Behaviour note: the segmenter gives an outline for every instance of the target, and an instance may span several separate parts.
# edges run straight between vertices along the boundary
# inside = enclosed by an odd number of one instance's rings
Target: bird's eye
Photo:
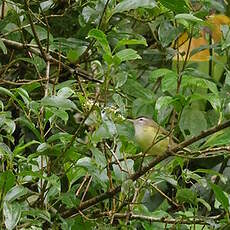
[[[139,121],[143,121],[144,119],[143,118],[139,118]]]

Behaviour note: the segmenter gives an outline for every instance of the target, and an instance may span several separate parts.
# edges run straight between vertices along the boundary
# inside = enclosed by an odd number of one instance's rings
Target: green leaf
[[[221,187],[215,184],[210,183],[210,185],[211,187],[214,192],[216,198],[222,205],[225,210],[228,210],[229,206],[229,202],[228,198],[223,191]]]
[[[51,117],[47,118],[52,122],[52,120],[55,116],[58,117],[63,120],[65,124],[66,124],[69,118],[69,116],[67,112],[62,109],[57,109],[54,107],[50,107],[52,108],[47,108],[47,114],[49,110],[51,113]]]
[[[165,21],[161,23],[158,30],[159,39],[161,43],[162,46],[165,47],[169,46],[179,35],[181,32],[179,28],[175,28],[172,24],[172,23],[168,21]]]
[[[42,142],[42,139],[40,133],[36,128],[34,124],[35,123],[33,123],[29,120],[27,118],[20,116],[22,117],[17,118],[16,121],[17,121],[23,125],[25,126],[32,131],[37,138],[39,142]]]
[[[153,113],[154,107],[154,101],[152,100],[147,99],[143,98],[137,98],[137,99],[133,101],[132,109],[132,113],[133,117],[138,117],[142,116],[151,117]]]
[[[25,89],[22,88],[18,88],[14,90],[22,97],[22,98],[25,104],[28,106],[31,100],[29,96],[29,95]]]
[[[69,87],[64,87],[62,88],[58,91],[57,96],[65,98],[69,98],[70,97],[75,93],[74,90],[73,90]]]
[[[175,19],[182,19],[188,21],[199,23],[203,22],[203,20],[191,14],[177,14],[175,17]]]
[[[59,142],[61,141],[62,143],[69,142],[71,140],[72,136],[71,134],[62,132],[58,132],[60,133],[57,133],[53,135],[48,138],[47,143],[54,143],[55,141]]]
[[[81,46],[74,49],[70,49],[67,53],[67,57],[68,59],[71,63],[75,63],[79,58],[85,51],[87,48],[86,46]]]
[[[219,111],[221,107],[221,97],[220,99],[219,95],[211,93],[207,94],[199,94],[195,93],[190,96],[190,102],[191,102],[199,100],[205,100],[209,101],[213,108],[214,109],[217,111]]]
[[[7,193],[4,199],[4,200],[8,202],[12,202],[21,197],[29,193],[29,190],[21,185],[15,185],[17,186],[12,187]]]
[[[16,226],[20,219],[21,215],[21,208],[20,204],[16,203],[10,203],[6,201],[5,200],[3,207],[3,212],[5,219],[5,225],[8,230],[13,230]]]
[[[41,105],[45,106],[49,106],[58,108],[66,110],[75,109],[77,109],[76,105],[70,100],[63,97],[57,96],[46,96],[48,97],[44,97],[41,101]]]
[[[173,73],[173,71],[168,69],[162,68],[152,71],[149,77],[149,81],[151,82],[155,82],[159,77],[162,77],[166,75],[166,74]]]
[[[35,140],[33,140],[25,144],[23,144],[16,146],[13,152],[14,156],[15,156],[21,153],[27,148],[35,144],[37,144],[41,143]]]
[[[185,13],[189,12],[189,4],[187,0],[159,0],[160,3],[164,6],[170,10],[175,12],[178,13]]]
[[[210,169],[198,169],[193,172],[195,173],[205,173],[210,175],[214,175],[220,177],[220,180],[224,183],[226,183],[226,178],[220,173],[214,170]]]
[[[203,112],[193,108],[185,108],[182,113],[181,116],[181,120],[180,118],[179,125],[181,130],[185,137],[186,136],[195,136],[201,133],[202,131],[207,129],[207,122]]]
[[[99,149],[95,147],[91,147],[90,151],[92,152],[92,156],[93,156],[95,160],[97,165],[98,165],[102,168],[106,167],[107,163],[105,156]]]
[[[104,120],[100,126],[95,131],[92,136],[92,141],[96,143],[100,142],[103,139],[108,139],[112,137],[112,136],[116,134],[116,127],[114,123],[112,121],[108,120]]]
[[[142,45],[147,46],[147,43],[145,39],[141,40],[133,39],[123,39],[119,41],[115,47],[113,52],[117,49],[121,47],[121,46],[130,45]]]
[[[0,40],[0,48],[3,52],[4,55],[8,54],[7,53],[7,49],[5,45],[1,39]]]
[[[173,108],[172,103],[175,100],[171,97],[169,96],[161,96],[163,97],[159,97],[156,102],[155,108],[157,112],[157,119],[159,123],[163,122],[171,113]]]
[[[197,203],[197,194],[190,189],[184,188],[180,189],[178,189],[176,195],[176,199],[181,203],[187,203],[196,205]]]
[[[136,53],[138,52],[132,49],[125,49],[123,50],[122,50],[116,53],[115,55],[118,59],[119,57],[120,62],[126,61],[130,60],[141,59],[141,56]]]
[[[12,173],[14,172],[7,170],[9,171],[7,171],[0,173],[0,189],[1,193],[6,193],[14,186],[15,182],[16,179],[14,174]]]
[[[175,94],[177,86],[177,74],[174,72],[168,72],[162,79],[162,83],[161,87],[163,92],[169,92],[173,94]]]
[[[229,145],[230,143],[230,137],[229,139],[230,133],[230,128],[228,128],[223,130],[222,130],[214,134],[209,138],[208,139],[204,144],[203,146],[202,144],[202,148],[212,147],[217,146],[217,147],[220,146]]]
[[[136,98],[144,98],[150,100],[154,100],[154,95],[150,89],[145,88],[137,81],[133,79],[128,79],[124,85],[122,86],[122,90],[127,94]]]
[[[201,203],[206,207],[209,212],[211,211],[211,207],[210,204],[203,199],[201,198],[197,198],[197,201]]]
[[[9,158],[12,154],[12,153],[9,147],[4,143],[1,143],[0,141],[0,155],[8,155]]]
[[[11,91],[5,88],[1,87],[0,88],[0,93],[6,95],[10,96],[10,97],[14,98],[14,95],[10,92]]]
[[[39,219],[44,220],[50,223],[51,223],[51,218],[50,213],[46,210],[38,209],[34,209],[30,208],[29,210],[23,210],[23,214],[26,215],[34,217],[34,219]]]
[[[36,33],[40,41],[41,41],[48,38],[48,31],[42,27],[38,25],[34,25],[35,27]],[[26,27],[25,30],[26,30],[33,36],[34,36],[33,32],[31,28],[32,27]],[[49,39],[53,40],[53,37],[51,33],[49,33]]]
[[[157,6],[156,2],[154,1],[156,0],[137,0],[139,1],[135,0],[123,0],[123,1],[116,5],[115,10],[114,8],[113,14],[131,10],[136,9],[140,7],[145,8],[153,8]]]
[[[67,56],[68,60],[72,63],[75,63],[78,59],[80,56],[80,54],[76,51],[78,50],[69,50],[67,54]]]
[[[114,76],[113,75],[113,79],[115,86],[115,88],[119,88],[124,85],[127,80],[128,76],[128,73],[124,71],[121,71],[118,73]]]
[[[103,49],[106,54],[111,56],[111,52],[109,44],[105,34],[103,33],[104,32],[98,29],[93,29],[89,31],[88,35],[91,39],[91,37],[96,39],[99,43]]]

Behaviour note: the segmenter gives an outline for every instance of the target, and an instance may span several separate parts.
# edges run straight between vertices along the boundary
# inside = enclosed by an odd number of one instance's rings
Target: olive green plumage
[[[145,117],[141,117],[130,121],[133,123],[135,131],[135,138],[138,145],[142,148],[144,153],[145,152],[149,154],[158,155],[164,154],[163,153],[167,150],[169,143],[169,136],[168,138],[169,133],[160,126],[154,121],[151,119]]]

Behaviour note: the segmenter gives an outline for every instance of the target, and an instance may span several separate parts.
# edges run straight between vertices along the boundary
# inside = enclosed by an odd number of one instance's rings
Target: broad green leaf
[[[35,220],[36,218],[39,219],[44,220],[50,223],[51,223],[51,216],[49,212],[47,210],[37,209],[30,208],[29,210],[23,210],[23,214],[34,217]]]
[[[127,80],[128,76],[128,73],[124,71],[121,71],[118,73],[114,76],[113,75],[113,80],[116,88],[119,88],[124,85]]]
[[[36,150],[38,153],[42,153],[46,151],[48,151],[52,148],[51,147],[49,144],[45,143],[41,143],[37,148]]]
[[[14,98],[14,96],[11,92],[11,91],[5,88],[1,87],[0,88],[0,93],[3,94],[7,95],[13,98]]]
[[[13,230],[17,225],[21,217],[21,207],[19,203],[12,203],[5,201],[3,207],[3,212],[5,219],[5,221],[4,222],[7,229],[8,230]]]
[[[23,144],[16,146],[13,152],[14,156],[18,155],[19,154],[25,150],[26,148],[36,144],[37,144],[41,143],[35,140],[33,140],[25,144]]]
[[[41,105],[45,106],[49,106],[54,107],[65,110],[75,109],[77,108],[75,104],[70,100],[63,97],[57,96],[46,96],[48,97],[44,97],[41,101]]]
[[[99,149],[95,147],[91,147],[90,151],[92,152],[92,156],[93,156],[95,160],[97,165],[98,165],[102,168],[106,167],[107,163],[105,156]]]
[[[123,181],[121,188],[121,193],[125,195],[126,197],[134,188],[134,181],[130,179],[127,179]],[[117,168],[117,165],[113,166],[115,167],[116,166]],[[123,179],[125,179],[124,177]]]
[[[96,39],[99,43],[103,49],[106,54],[111,56],[111,52],[109,44],[105,34],[103,33],[104,32],[98,29],[93,29],[89,31],[88,35],[91,39],[91,37]]]
[[[136,53],[138,52],[132,49],[125,49],[123,50],[122,50],[116,53],[115,55],[120,61],[120,62],[132,60],[139,59],[141,59],[141,56]]]
[[[29,193],[29,190],[21,185],[15,185],[17,186],[12,187],[7,193],[4,199],[4,200],[8,202],[12,202],[21,197]]]
[[[173,73],[173,71],[169,69],[162,68],[152,71],[149,77],[149,81],[151,82],[155,82],[159,77],[162,77],[169,73]]]
[[[226,183],[226,178],[223,176],[224,175],[214,170],[210,169],[198,169],[193,172],[195,173],[205,173],[211,175],[216,175],[221,178],[219,179],[224,183]]]
[[[177,14],[175,17],[175,19],[181,19],[193,22],[199,23],[203,22],[203,20],[191,14]]]
[[[113,14],[131,10],[136,9],[140,7],[147,8],[153,8],[157,6],[156,1],[154,0],[123,0],[123,1],[116,5],[115,10],[114,8]]]
[[[13,154],[12,153],[10,149],[6,144],[2,142],[2,144],[0,141],[0,154],[3,155],[8,155],[9,157]]]
[[[124,101],[122,97],[118,94],[114,94],[113,97],[112,97],[114,101],[117,106],[119,111],[120,111],[121,114],[125,114],[126,110]]]
[[[151,117],[153,113],[154,107],[154,101],[152,100],[150,100],[146,98],[137,98],[137,99],[133,101],[132,110],[132,116],[134,117],[138,117],[142,116]]]
[[[100,125],[95,131],[92,136],[92,141],[96,143],[100,142],[103,139],[108,139],[112,137],[116,134],[116,127],[114,123],[112,121],[108,120],[104,120]]]
[[[35,27],[36,33],[40,41],[41,41],[48,38],[48,31],[42,27],[38,25],[34,25]],[[33,32],[31,28],[32,27],[26,27],[25,29],[33,36],[34,36]],[[51,33],[49,31],[49,39],[52,40],[53,40],[53,37]]]
[[[142,45],[147,46],[147,43],[145,39],[141,40],[133,39],[123,39],[119,41],[114,49],[113,53],[116,49],[117,49],[121,47],[121,46],[128,45]]]
[[[64,205],[68,208],[73,208],[79,205],[80,201],[78,197],[77,198],[74,192],[75,191],[68,191],[68,192],[61,195],[59,199],[61,200],[63,204],[66,204]]]
[[[122,90],[127,94],[136,98],[144,98],[150,100],[154,100],[154,95],[150,89],[145,88],[137,81],[133,79],[128,79],[124,85],[122,86]]]
[[[8,54],[7,53],[7,49],[5,45],[1,39],[0,40],[0,48],[3,52],[4,55]]]
[[[181,33],[180,29],[173,26],[171,22],[167,21],[165,21],[160,24],[158,31],[159,40],[160,40],[162,46],[165,47],[169,46],[179,35]]]
[[[197,198],[197,201],[201,203],[206,207],[209,212],[211,211],[211,207],[210,204],[203,199],[201,198]]]
[[[60,82],[56,87],[56,89],[59,90],[65,87],[69,87],[70,88],[74,86],[77,81],[75,80],[66,80],[68,81]]]
[[[64,143],[67,142],[69,142],[71,140],[72,136],[71,134],[62,132],[58,132],[60,133],[57,133],[53,135],[48,138],[47,143],[54,143],[55,141],[60,142],[60,141]]]
[[[25,104],[28,106],[30,101],[31,101],[31,100],[28,93],[25,89],[21,88],[19,88],[15,89],[15,90],[22,98]]]
[[[58,91],[57,96],[65,98],[69,98],[70,97],[75,93],[74,90],[73,90],[69,87],[64,87],[62,88]]]
[[[177,86],[177,74],[174,72],[170,72],[168,73],[162,78],[162,82],[161,87],[163,92],[170,92],[171,94],[175,94]]]
[[[230,128],[229,128],[222,130],[214,134],[210,137],[208,139],[204,144],[203,146],[202,144],[202,148],[212,147],[217,146],[217,147],[220,146],[229,145],[230,143]]]
[[[0,193],[6,193],[14,186],[15,182],[16,179],[14,174],[12,173],[14,172],[7,170],[9,171],[7,171],[0,173]]]
[[[49,119],[52,123],[52,119],[54,118],[54,116],[58,117],[63,120],[65,124],[66,124],[69,118],[69,116],[67,112],[62,109],[57,109],[53,107],[54,108],[50,107],[52,108],[47,108],[47,112],[48,110],[52,112],[52,115],[55,115],[49,118]]]
[[[34,134],[37,138],[39,142],[42,142],[42,139],[40,133],[37,128],[36,128],[34,123],[33,123],[29,120],[26,118],[22,116],[16,119],[16,121],[18,121],[21,125],[25,126],[34,133]]]
[[[229,202],[228,198],[225,194],[220,186],[215,184],[210,183],[210,185],[212,189],[214,192],[216,198],[222,205],[225,210],[228,210],[229,208]]]
[[[170,10],[175,12],[178,13],[185,13],[189,12],[189,5],[188,0],[159,0],[159,1],[162,5]]]
[[[72,63],[75,63],[84,52],[87,48],[86,46],[80,46],[82,47],[78,47],[74,49],[70,49],[67,54],[67,56],[68,60]]]
[[[181,116],[179,123],[180,128],[184,136],[195,136],[201,133],[202,131],[207,129],[207,122],[205,116],[203,112],[199,110],[191,108],[185,108],[182,113]]]
[[[197,204],[197,194],[193,191],[191,189],[185,188],[181,188],[183,189],[178,189],[176,195],[176,199],[181,203],[187,203],[195,205]]]
[[[156,102],[155,107],[156,112],[157,110],[157,119],[159,123],[162,123],[171,113],[173,108],[172,103],[174,99],[172,97],[168,96],[161,96],[163,97],[159,97]]]
[[[214,110],[219,111],[221,107],[221,100],[219,96],[219,95],[213,93],[205,94],[199,94],[195,93],[190,96],[190,102],[196,101],[199,100],[204,100],[209,101],[212,106]]]

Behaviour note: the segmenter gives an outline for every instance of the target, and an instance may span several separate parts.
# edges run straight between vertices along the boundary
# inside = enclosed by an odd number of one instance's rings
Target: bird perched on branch
[[[156,122],[149,118],[143,117],[139,117],[141,118],[133,119],[129,119],[133,124],[134,125],[135,133],[135,138],[137,143],[143,150],[146,153],[154,155],[160,155],[164,153],[168,148],[169,144],[169,132],[168,132],[158,124]],[[172,142],[172,146],[176,143]]]

